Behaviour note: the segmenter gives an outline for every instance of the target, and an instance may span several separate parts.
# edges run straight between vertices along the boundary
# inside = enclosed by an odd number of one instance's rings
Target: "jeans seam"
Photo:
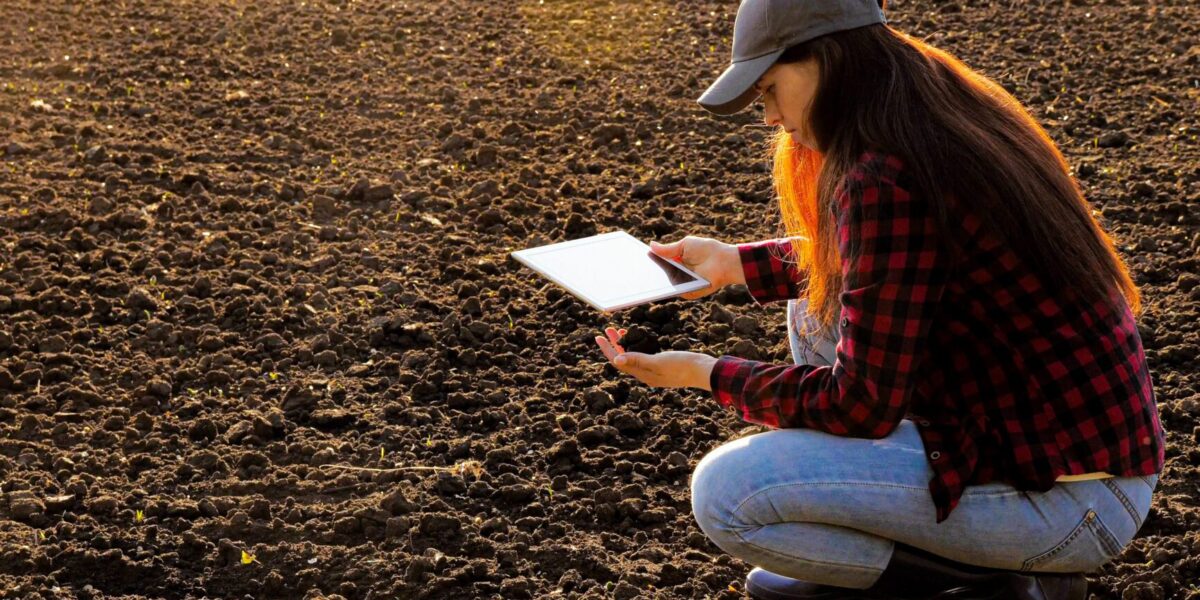
[[[1137,531],[1141,526],[1141,520],[1138,516],[1132,503],[1116,483],[1114,483],[1111,478],[1107,478],[1101,480],[1106,487],[1114,494],[1122,504],[1133,520],[1135,526],[1134,530]]]
[[[1157,476],[1153,475],[1139,475],[1139,477],[1150,489],[1152,494],[1155,490],[1156,485],[1150,481],[1150,478]]]
[[[875,573],[880,573],[879,569],[865,566],[850,564],[818,560],[790,555],[768,548],[761,546],[750,541],[743,537],[739,531],[735,529],[734,533],[743,544],[754,548],[760,551],[782,557],[791,560],[805,561],[813,564],[840,568],[845,569],[855,569]],[[759,526],[760,529],[765,526]]]
[[[1037,565],[1047,562],[1071,546],[1085,530],[1089,530],[1104,548],[1107,555],[1104,562],[1107,562],[1120,554],[1122,550],[1111,531],[1096,512],[1089,508],[1093,520],[1089,522],[1087,514],[1083,517],[1070,534],[1051,549],[1047,551],[1023,561],[1020,571],[1029,572]]]
[[[1083,531],[1087,527],[1086,515],[1068,535],[1051,549],[1047,551],[1025,560],[1022,565],[1021,571],[1029,571],[1036,565],[1045,562],[1065,550]]]
[[[783,483],[764,488],[750,495],[736,506],[732,512],[735,517],[741,510],[744,505],[758,496],[775,489],[784,487],[828,485],[892,488],[897,488],[913,490],[924,490],[924,488],[900,484],[893,484],[873,482],[797,482],[795,483]]]
[[[1099,514],[1096,514],[1094,519],[1089,525],[1093,532],[1106,548],[1111,558],[1119,555],[1123,548],[1116,539],[1114,534],[1103,521]]]

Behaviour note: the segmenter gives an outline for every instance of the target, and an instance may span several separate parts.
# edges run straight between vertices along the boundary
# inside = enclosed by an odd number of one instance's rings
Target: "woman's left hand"
[[[609,327],[605,329],[606,337],[596,335],[595,340],[610,363],[618,370],[633,376],[645,384],[654,387],[689,387],[710,390],[710,375],[717,358],[696,352],[670,351],[653,354],[627,352],[617,343],[625,331]]]

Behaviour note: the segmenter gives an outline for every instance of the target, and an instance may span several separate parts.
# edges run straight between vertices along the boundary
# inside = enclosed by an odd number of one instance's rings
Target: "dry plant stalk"
[[[468,473],[477,479],[481,476],[484,471],[482,464],[479,461],[471,460],[461,462],[449,467],[419,466],[412,466],[388,468],[379,468],[361,467],[343,464],[333,464],[323,465],[322,468],[330,467],[356,471],[377,472],[381,473],[414,470],[447,471],[460,476]]]

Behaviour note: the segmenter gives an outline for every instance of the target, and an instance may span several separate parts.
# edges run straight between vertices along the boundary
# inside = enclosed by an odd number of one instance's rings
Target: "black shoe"
[[[1035,574],[991,569],[959,563],[897,542],[891,561],[879,578],[870,588],[858,590],[812,583],[789,578],[758,568],[752,570],[746,578],[746,588],[751,597],[761,600],[1084,600],[1088,597],[1086,580],[1082,574]]]

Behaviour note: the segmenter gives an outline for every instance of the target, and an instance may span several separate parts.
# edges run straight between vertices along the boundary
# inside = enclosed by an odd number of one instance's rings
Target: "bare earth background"
[[[705,452],[749,429],[701,393],[649,390],[607,368],[590,338],[608,321],[507,258],[510,250],[623,227],[643,239],[673,239],[691,233],[744,242],[778,234],[758,113],[713,119],[693,100],[726,64],[736,2],[594,1],[48,1],[2,0],[0,18],[0,596],[8,598],[290,597],[395,598],[739,598],[746,565],[721,553],[697,530],[689,510],[688,474]],[[1190,1],[896,1],[889,12],[892,25],[948,50],[1008,87],[1047,126],[1135,272],[1149,306],[1141,322],[1168,439],[1168,465],[1147,524],[1122,557],[1089,578],[1096,599],[1198,599],[1200,571],[1200,328],[1200,8]],[[675,348],[788,361],[781,305],[760,309],[739,289],[707,301],[662,303],[618,316],[646,348]]]

